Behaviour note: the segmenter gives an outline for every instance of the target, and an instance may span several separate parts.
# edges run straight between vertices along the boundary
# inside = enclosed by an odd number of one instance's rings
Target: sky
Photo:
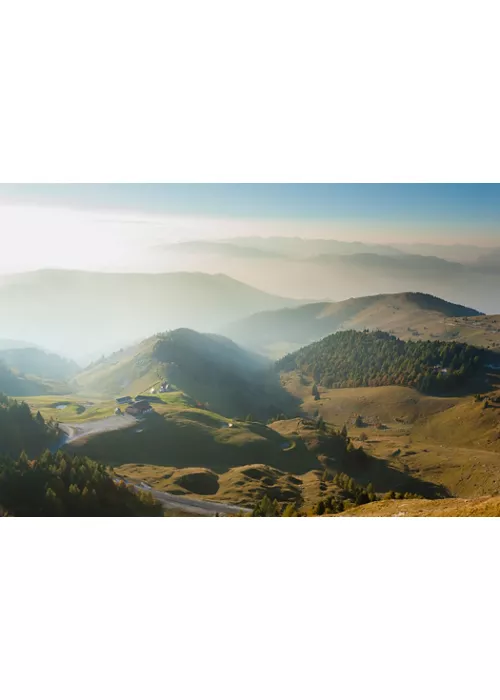
[[[478,223],[500,224],[500,186],[493,184],[83,184],[65,185],[0,185],[0,202],[25,205],[34,204],[69,207],[86,210],[114,210],[143,212],[154,215],[201,216],[220,218],[231,217],[257,219],[297,219],[309,221],[358,220],[377,222]]]
[[[47,267],[69,267],[86,269],[146,269],[153,250],[159,243],[250,235],[269,236],[296,236],[385,243],[431,242],[453,244],[500,245],[500,186],[491,184],[343,184],[195,184],[191,185],[145,184],[119,184],[0,185],[0,273]]]

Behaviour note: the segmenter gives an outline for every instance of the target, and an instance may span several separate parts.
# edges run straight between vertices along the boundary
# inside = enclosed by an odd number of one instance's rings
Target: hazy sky
[[[91,184],[87,185],[0,185],[0,201],[9,203],[62,205],[85,209],[135,210],[157,215],[167,215],[277,219],[325,220],[361,220],[374,222],[477,223],[500,224],[500,186],[493,184],[295,184],[195,184],[191,185],[139,184]]]
[[[247,235],[286,235],[388,243],[428,242],[451,243],[500,244],[500,185],[232,185],[173,185],[93,184],[89,185],[0,185],[0,272],[47,267],[73,267],[91,269],[147,269],[157,243],[200,238],[218,238]]]

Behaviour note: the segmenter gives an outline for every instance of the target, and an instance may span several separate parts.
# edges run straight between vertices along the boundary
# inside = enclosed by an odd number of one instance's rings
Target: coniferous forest
[[[114,480],[103,465],[98,464],[84,457],[72,457],[61,452],[54,454],[47,450],[37,460],[30,460],[24,452],[16,461],[0,456],[0,511],[1,515],[27,516],[161,516],[163,513],[161,505],[153,499],[149,493],[136,492],[120,480]]]
[[[28,405],[0,394],[0,514],[19,516],[113,516],[162,515],[161,506],[153,501],[150,494],[137,493],[121,482],[114,481],[105,467],[83,457],[72,457],[61,452],[52,453],[60,438],[60,432],[56,424],[45,421],[39,412],[33,416]],[[29,458],[38,455],[37,459]]]
[[[58,427],[51,422],[46,422],[40,413],[33,415],[28,405],[24,402],[18,402],[0,393],[0,452],[2,456],[18,457],[24,449],[29,456],[35,456],[45,449],[54,445],[57,441],[59,433]]]
[[[426,393],[440,394],[459,388],[483,369],[487,351],[462,343],[435,341],[403,341],[388,333],[380,331],[360,331],[349,330],[334,334],[284,357],[275,364],[279,371],[299,370],[327,388],[341,388],[396,385],[412,387]]]

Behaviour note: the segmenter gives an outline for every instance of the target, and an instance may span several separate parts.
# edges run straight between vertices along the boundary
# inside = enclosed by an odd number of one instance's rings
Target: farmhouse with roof
[[[153,410],[151,404],[146,400],[141,400],[133,403],[128,406],[125,410],[127,414],[135,416],[140,416],[150,412]]]
[[[122,405],[120,404],[132,403],[133,400],[131,396],[123,396],[125,397],[116,398],[116,403]]]

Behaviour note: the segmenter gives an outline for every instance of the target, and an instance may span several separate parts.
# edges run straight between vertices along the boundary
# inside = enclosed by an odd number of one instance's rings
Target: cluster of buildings
[[[129,396],[125,396],[116,399],[117,406],[115,410],[115,415],[121,415],[124,413],[135,416],[142,416],[154,410],[151,405],[147,400],[140,398],[136,401]],[[121,406],[125,406],[127,407],[122,410]]]
[[[140,396],[136,396],[135,399],[130,396],[124,396],[116,399],[117,406],[115,410],[115,415],[121,415],[125,413],[136,416],[141,416],[154,410],[146,397]],[[163,381],[158,389],[158,393],[167,393],[173,390],[171,385],[166,382],[168,381]],[[156,394],[156,388],[154,387],[150,389],[150,394]]]
[[[165,381],[163,381],[158,390],[158,393],[167,393],[173,390],[172,389],[172,388],[170,384],[169,384]],[[156,388],[152,387],[150,391],[151,395],[156,393]]]

